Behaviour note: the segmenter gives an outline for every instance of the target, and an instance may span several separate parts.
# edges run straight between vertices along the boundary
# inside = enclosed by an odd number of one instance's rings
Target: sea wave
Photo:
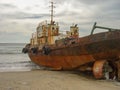
[[[8,44],[4,43],[6,44],[2,43],[2,45],[0,42],[0,54],[22,54],[22,50],[24,46],[24,44]]]
[[[24,54],[21,52],[0,52],[1,56],[3,54]]]
[[[5,63],[0,63],[0,72],[13,71],[28,71],[36,69],[41,69],[41,67],[35,64],[30,61],[26,61],[22,62],[15,62],[9,63],[11,62]]]
[[[33,69],[39,69],[40,67],[30,61],[30,59],[27,54],[23,54],[22,52],[22,48],[26,45],[24,44],[20,44],[6,43],[0,43],[0,72],[13,71],[24,71],[28,70],[26,71]]]

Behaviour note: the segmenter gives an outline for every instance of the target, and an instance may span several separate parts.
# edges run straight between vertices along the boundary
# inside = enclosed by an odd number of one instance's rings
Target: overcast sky
[[[65,30],[69,30],[69,26],[77,23],[79,27],[81,37],[87,35],[89,35],[92,28],[94,22],[97,22],[97,25],[102,26],[110,27],[113,28],[120,29],[120,0],[54,0],[56,8],[55,9],[55,15],[54,20],[57,22],[59,22],[60,28],[61,31]],[[29,42],[29,41],[30,38],[32,33],[35,32],[37,26],[39,22],[46,20],[50,21],[50,0],[0,0],[0,43],[7,43],[12,42],[19,43],[24,42],[22,43]]]

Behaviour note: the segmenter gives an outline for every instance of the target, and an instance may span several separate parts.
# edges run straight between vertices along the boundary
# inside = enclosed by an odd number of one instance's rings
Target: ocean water
[[[27,54],[23,54],[22,52],[22,48],[26,45],[25,44],[11,43],[0,43],[0,72],[4,72],[19,71],[28,71],[36,69],[40,69],[41,68],[32,62],[31,61]]]

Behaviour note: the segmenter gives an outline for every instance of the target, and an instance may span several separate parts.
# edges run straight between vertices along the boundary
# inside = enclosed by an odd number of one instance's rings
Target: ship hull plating
[[[98,60],[105,60],[109,61],[113,63],[113,62],[115,63],[118,59],[119,61],[120,55],[120,31],[110,31],[112,32],[108,32],[96,34],[88,36],[81,38],[76,39],[74,43],[62,45],[63,46],[58,46],[54,45],[49,47],[51,49],[49,53],[46,56],[43,52],[43,50],[40,50],[35,53],[34,53],[31,51],[29,51],[29,56],[32,61],[39,65],[49,67],[54,69],[55,70],[69,70],[78,69],[82,66],[92,63],[93,63]]]

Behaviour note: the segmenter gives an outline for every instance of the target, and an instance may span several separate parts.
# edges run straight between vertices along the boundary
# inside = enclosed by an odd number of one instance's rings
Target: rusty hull
[[[64,45],[60,46],[54,45],[49,46],[51,50],[49,54],[47,55],[44,54],[42,50],[40,50],[36,53],[32,53],[32,51],[29,51],[29,56],[32,61],[39,65],[49,67],[54,69],[55,70],[71,70],[80,68],[80,66],[95,62],[97,60],[102,60],[100,59],[108,60],[114,62],[115,62],[119,59],[120,53],[120,31],[112,31],[110,32],[105,32],[92,35],[91,35],[84,37],[76,39],[74,43],[68,43]]]

